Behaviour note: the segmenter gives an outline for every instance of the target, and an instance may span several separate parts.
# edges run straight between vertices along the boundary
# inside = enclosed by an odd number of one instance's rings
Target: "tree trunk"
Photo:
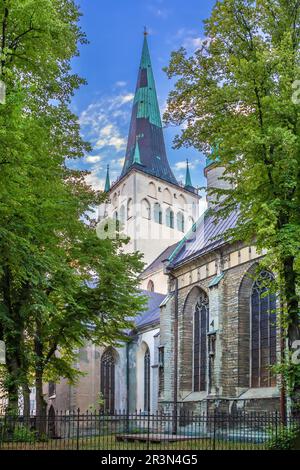
[[[41,340],[42,334],[42,328],[40,320],[37,317],[36,322],[36,332],[34,341],[34,345],[36,357],[35,374],[36,398],[36,426],[38,435],[41,439],[46,433],[47,404],[44,399],[43,388],[43,375],[44,371],[43,356],[43,345]]]
[[[18,414],[19,384],[19,369],[17,361],[13,357],[8,359],[7,367],[9,375],[8,380],[5,387],[7,391],[8,396],[8,400],[7,413],[9,415],[17,416]]]
[[[36,428],[39,438],[45,436],[47,428],[47,422],[46,424],[47,416],[47,403],[44,398],[43,389],[43,373],[42,369],[37,367],[35,372],[36,378],[35,377],[36,393]]]
[[[27,383],[22,386],[23,400],[23,415],[26,420],[28,420],[30,417],[30,389]]]
[[[300,341],[300,332],[299,309],[299,301],[297,293],[296,273],[294,267],[294,257],[290,256],[283,260],[284,293],[286,302],[288,317],[288,340],[289,350],[292,351],[294,347],[295,341]],[[292,412],[294,416],[300,417],[300,379],[295,379],[291,392]]]

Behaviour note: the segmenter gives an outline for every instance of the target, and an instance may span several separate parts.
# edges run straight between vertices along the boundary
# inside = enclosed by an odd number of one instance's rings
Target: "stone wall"
[[[179,284],[178,301],[178,311],[179,323],[178,327],[179,341],[178,364],[178,395],[180,404],[187,410],[204,411],[211,399],[216,405],[222,399],[230,409],[230,403],[235,403],[240,407],[250,410],[252,406],[256,409],[267,409],[278,404],[279,393],[277,388],[263,389],[253,389],[253,394],[243,399],[242,394],[250,390],[250,347],[250,296],[253,281],[251,277],[254,273],[260,256],[254,248],[245,247],[240,243],[225,245],[220,249],[192,261],[173,271],[172,275],[176,276]],[[209,298],[209,333],[215,337],[215,351],[210,357],[210,370],[207,366],[207,381],[210,385],[205,392],[195,392],[193,385],[193,321],[196,302],[201,291],[206,293]],[[168,362],[164,383],[165,389],[159,404],[163,407],[172,402],[173,374],[169,367],[169,363],[174,366],[173,336],[174,312],[174,300],[161,310],[161,345],[165,345],[166,350],[165,357]],[[221,279],[214,285],[210,286],[216,275],[222,273]],[[207,276],[202,276],[205,271]]]

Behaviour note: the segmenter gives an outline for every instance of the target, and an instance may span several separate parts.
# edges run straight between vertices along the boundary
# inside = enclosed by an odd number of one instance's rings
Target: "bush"
[[[21,424],[17,424],[14,429],[13,431],[12,440],[16,442],[27,442],[31,443],[35,441],[36,440],[36,436],[35,431],[30,430],[28,427]]]
[[[270,450],[289,450],[293,449],[295,441],[300,432],[300,426],[293,424],[295,425],[286,426],[280,425],[276,430],[272,429],[270,439],[267,444],[267,448]]]

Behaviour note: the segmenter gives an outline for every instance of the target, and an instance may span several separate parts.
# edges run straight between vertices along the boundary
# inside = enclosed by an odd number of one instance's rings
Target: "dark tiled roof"
[[[160,317],[160,309],[159,307],[167,295],[146,291],[144,290],[140,293],[148,297],[148,301],[147,310],[143,312],[136,317],[135,322],[136,328],[141,328],[149,324],[155,323],[159,323]]]
[[[176,243],[166,248],[142,273],[141,278],[143,278],[163,268],[163,262],[166,261],[173,252],[175,249],[178,243]]]
[[[178,183],[169,165],[165,147],[163,131],[151,62],[146,36],[145,36],[137,84],[133,106],[126,153],[121,177],[127,174],[133,166],[148,174],[152,175],[169,182],[178,185]]]
[[[236,211],[232,212],[227,218],[216,220],[216,217],[212,214],[210,214],[206,211],[197,222],[195,231],[190,231],[177,246],[169,258],[169,267],[174,267],[189,260],[190,259],[204,254],[212,250],[217,248],[226,242],[225,233],[230,229],[235,228],[238,220],[238,212]]]

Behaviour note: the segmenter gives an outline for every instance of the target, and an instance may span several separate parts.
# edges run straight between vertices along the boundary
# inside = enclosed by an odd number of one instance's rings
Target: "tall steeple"
[[[107,192],[111,191],[110,190],[110,180],[109,169],[109,165],[107,165],[107,171],[106,176],[105,187],[104,191]]]
[[[146,173],[160,178],[169,182],[178,185],[177,181],[172,172],[167,158],[164,140],[162,124],[156,91],[147,38],[148,33],[145,29],[144,36],[144,40],[136,90],[133,106],[125,160],[121,176],[124,176],[135,165],[141,170]]]
[[[187,158],[186,162],[187,164],[186,170],[185,187],[185,189],[192,190],[194,190],[194,188],[192,184],[190,172],[189,166],[189,162]]]

